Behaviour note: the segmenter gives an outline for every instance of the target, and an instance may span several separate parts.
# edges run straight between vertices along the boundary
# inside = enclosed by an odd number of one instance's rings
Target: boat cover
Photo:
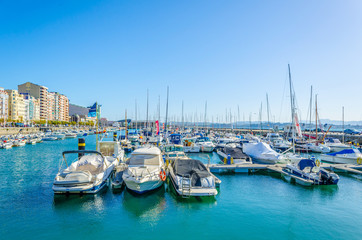
[[[103,160],[101,156],[97,154],[93,154],[91,155],[85,155],[81,157],[77,164],[76,170],[79,171],[88,171],[94,174],[100,171],[103,166]]]
[[[207,169],[206,167],[201,161],[192,159],[182,159],[175,161],[172,164],[175,174],[182,177],[186,175],[192,176],[192,186],[201,186],[202,184],[201,185],[202,178],[206,178],[211,176],[211,174]]]
[[[360,153],[357,149],[345,149],[343,150],[338,152],[326,154],[326,155],[333,156],[345,154],[349,154]]]
[[[270,156],[275,156],[273,157],[277,158],[281,155],[272,149],[271,149],[270,145],[267,144],[263,142],[260,142],[256,143],[251,143],[243,144],[243,149],[246,154],[253,157],[257,157],[256,158],[264,155],[267,154]]]
[[[302,170],[307,167],[310,167],[311,169],[316,166],[315,162],[313,160],[309,159],[303,159],[299,161],[298,166],[300,170]]]
[[[233,147],[229,147],[227,146],[223,148],[222,151],[224,154],[229,155],[230,153],[230,157],[232,157],[234,159],[248,159],[249,157],[248,155],[244,153],[241,149],[236,147],[235,148]]]

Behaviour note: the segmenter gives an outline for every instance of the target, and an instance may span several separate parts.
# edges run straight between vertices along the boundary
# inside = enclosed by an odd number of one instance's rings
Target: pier
[[[209,167],[211,173],[252,173],[260,170],[264,170],[270,172],[282,173],[282,168],[286,166],[286,164],[229,164],[231,165],[223,164],[210,164],[206,165]],[[335,164],[321,163],[320,167],[326,169],[331,170],[335,172],[345,172],[349,173],[362,175],[362,165],[342,164]]]

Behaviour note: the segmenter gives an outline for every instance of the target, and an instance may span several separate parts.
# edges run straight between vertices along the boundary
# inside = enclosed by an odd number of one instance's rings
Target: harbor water
[[[57,172],[62,151],[76,149],[78,140],[74,138],[9,149],[0,149],[0,174],[1,178],[0,193],[0,233],[1,239],[165,239],[316,239],[361,239],[362,229],[359,225],[362,215],[360,204],[362,197],[362,180],[357,176],[342,174],[338,186],[319,186],[306,188],[283,181],[278,174],[267,173],[217,175],[222,182],[218,195],[214,198],[197,198],[183,199],[176,196],[172,188],[165,187],[146,195],[136,196],[125,190],[114,194],[109,188],[96,195],[54,196],[52,189],[52,182]],[[95,149],[95,135],[86,136],[86,149]],[[206,163],[208,159],[205,154],[191,154],[190,157],[200,159]],[[209,154],[212,164],[219,161],[216,153]]]

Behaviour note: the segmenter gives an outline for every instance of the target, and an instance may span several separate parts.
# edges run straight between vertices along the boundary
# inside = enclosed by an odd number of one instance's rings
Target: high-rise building
[[[60,94],[56,92],[49,92],[48,95],[48,114],[49,120],[65,121],[69,121],[69,102],[68,98],[64,95]]]
[[[19,93],[26,93],[35,98],[35,99],[39,99],[40,109],[39,108],[40,114],[40,119],[45,120],[50,120],[48,114],[49,113],[48,108],[48,88],[46,87],[35,84],[28,82],[17,86],[19,87],[18,88]]]
[[[40,119],[47,120],[65,121],[69,121],[69,100],[66,96],[56,92],[48,92],[48,88],[43,86],[42,86],[28,82],[17,86],[20,93],[28,94],[38,100],[40,106],[39,110],[40,114]]]
[[[25,113],[26,109],[24,99],[22,95],[20,94],[19,94],[17,90],[5,90],[8,94],[9,95],[8,102],[8,113],[9,117],[11,120],[15,120],[24,121],[25,119]]]
[[[24,120],[25,122],[30,121],[28,122],[33,121],[40,120],[40,99],[36,99],[36,98],[27,93],[22,93],[24,94],[20,94],[23,96],[25,107],[25,113]]]
[[[8,93],[3,89],[5,88],[0,88],[0,119],[5,119],[5,121],[8,117],[8,105],[9,97]]]

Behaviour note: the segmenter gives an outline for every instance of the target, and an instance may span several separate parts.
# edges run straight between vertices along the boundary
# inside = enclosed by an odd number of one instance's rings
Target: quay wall
[[[4,128],[0,128],[0,136],[5,135],[17,135],[22,128],[21,134],[25,134],[36,133],[42,131],[48,130],[48,129],[52,131],[58,131],[71,130],[76,129],[73,127],[8,127]],[[81,128],[77,128],[77,130],[89,129],[89,127],[79,127]]]

